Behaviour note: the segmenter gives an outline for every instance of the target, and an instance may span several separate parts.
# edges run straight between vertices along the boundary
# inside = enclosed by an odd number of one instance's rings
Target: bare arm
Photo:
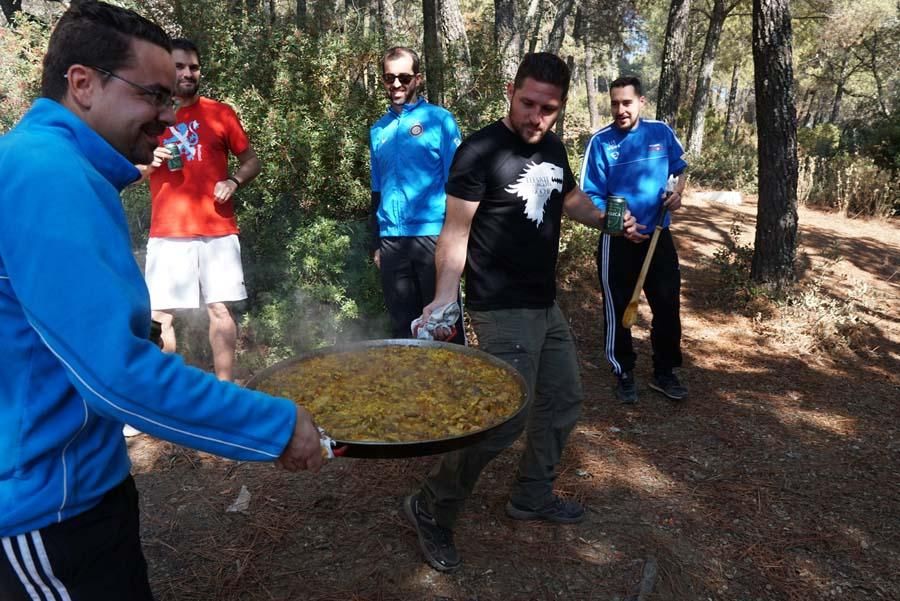
[[[445,220],[437,242],[435,262],[436,266],[436,290],[434,300],[423,309],[423,319],[427,320],[434,309],[447,305],[457,299],[459,284],[466,262],[468,240],[473,218],[480,203],[467,201],[448,195]]]
[[[255,178],[261,171],[261,164],[255,152],[251,147],[236,156],[240,164],[238,169],[230,177],[236,179],[242,186],[247,184]],[[239,186],[233,179],[227,178],[216,183],[214,190],[214,195],[216,202],[223,203],[230,199]]]
[[[575,186],[564,198],[563,210],[568,217],[585,225],[598,229],[602,229],[605,213],[596,207],[579,186]]]

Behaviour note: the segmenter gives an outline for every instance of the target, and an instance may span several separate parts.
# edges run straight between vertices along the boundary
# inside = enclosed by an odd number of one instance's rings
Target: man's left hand
[[[215,185],[214,192],[214,196],[216,203],[221,204],[227,202],[232,196],[237,189],[237,185],[233,180],[228,179],[217,182]]]

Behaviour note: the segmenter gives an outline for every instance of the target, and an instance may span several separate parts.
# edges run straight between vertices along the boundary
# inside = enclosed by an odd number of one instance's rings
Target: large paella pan
[[[504,361],[476,349],[435,341],[403,339],[369,341],[317,350],[279,363],[257,374],[247,383],[248,387],[292,399],[309,410],[317,422],[333,439],[341,455],[351,457],[389,458],[435,454],[470,445],[523,411],[527,404],[527,387],[521,375]]]

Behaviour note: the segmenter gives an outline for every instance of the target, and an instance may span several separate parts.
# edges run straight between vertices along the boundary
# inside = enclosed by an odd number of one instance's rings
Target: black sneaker
[[[638,399],[635,380],[631,371],[627,371],[618,376],[618,382],[615,394],[617,399],[624,404],[632,404],[636,403]]]
[[[427,562],[435,569],[442,572],[448,572],[456,570],[460,565],[461,561],[453,541],[453,531],[440,526],[426,510],[417,493],[405,497],[403,505],[405,515],[414,527],[418,536],[420,547]]]
[[[567,500],[554,496],[553,500],[542,508],[537,510],[530,510],[519,507],[509,500],[506,506],[506,513],[510,518],[518,520],[544,520],[557,523],[570,524],[581,522],[585,515],[584,507],[575,501]]]
[[[672,400],[680,401],[686,397],[688,393],[687,388],[682,385],[675,374],[670,371],[666,372],[656,373],[649,385],[649,387],[661,393]]]

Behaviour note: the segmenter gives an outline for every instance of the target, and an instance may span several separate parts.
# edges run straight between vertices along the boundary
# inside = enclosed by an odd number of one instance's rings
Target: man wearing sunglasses
[[[384,54],[382,79],[390,104],[386,114],[371,127],[370,138],[372,209],[370,219],[375,264],[380,268],[385,303],[390,316],[393,338],[408,338],[411,334],[411,323],[434,296],[435,284],[434,252],[437,238],[444,221],[446,205],[445,185],[454,153],[462,138],[456,121],[447,110],[429,103],[417,94],[423,78],[419,70],[419,56],[407,47],[393,47]],[[461,315],[451,341],[463,344],[465,340]]]
[[[153,601],[139,535],[138,495],[121,429],[126,420],[151,434],[179,444],[238,460],[271,461],[288,470],[318,469],[322,462],[319,434],[309,413],[289,401],[237,387],[184,364],[178,356],[162,353],[150,340],[150,298],[132,250],[119,192],[141,175],[133,164],[151,162],[158,136],[176,120],[170,101],[175,72],[168,37],[161,28],[133,12],[101,2],[75,1],[59,20],[48,42],[39,98],[11,131],[0,138],[0,213],[15,217],[0,219],[0,339],[4,340],[0,369],[0,598],[4,601],[64,600],[73,601],[121,600]]]
[[[145,271],[155,320],[162,324],[162,338],[166,352],[174,352],[176,345],[173,323],[175,310],[199,308],[201,295],[209,317],[209,338],[212,349],[215,373],[222,380],[232,380],[237,328],[228,304],[246,299],[237,226],[232,199],[238,188],[247,184],[259,174],[261,165],[236,114],[230,106],[199,95],[200,71],[199,50],[190,40],[180,38],[172,41],[176,76],[175,96],[177,101],[176,123],[169,126],[161,136],[152,162],[142,169],[150,178],[152,210]],[[171,144],[178,148],[181,168],[169,169]],[[239,166],[232,174],[228,170],[228,153],[237,156]]]

